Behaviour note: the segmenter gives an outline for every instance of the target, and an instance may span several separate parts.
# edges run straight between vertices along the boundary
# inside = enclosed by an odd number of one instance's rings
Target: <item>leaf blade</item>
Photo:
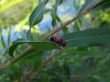
[[[85,47],[89,46],[104,45],[109,45],[110,43],[109,44],[110,40],[110,28],[99,28],[95,29],[91,29],[83,31],[71,33],[66,34],[63,36],[61,37],[66,40],[68,44],[67,47],[78,47],[82,46]]]
[[[97,1],[103,2],[102,1],[104,0],[86,0],[85,3],[79,11],[79,13],[81,13],[87,9],[89,7],[96,3],[97,3]]]
[[[30,27],[34,26],[34,25],[39,23],[43,18],[43,14],[44,8],[46,4],[47,1],[44,1],[36,7],[31,14],[29,18],[29,21]]]
[[[13,54],[15,50],[16,50],[18,46],[22,44],[23,45],[24,44],[28,44],[33,46],[34,50],[40,51],[44,51],[53,49],[57,48],[53,45],[49,43],[51,42],[38,42],[24,41],[18,41],[20,42],[16,42],[10,47],[9,52],[9,54],[12,58],[13,56]]]

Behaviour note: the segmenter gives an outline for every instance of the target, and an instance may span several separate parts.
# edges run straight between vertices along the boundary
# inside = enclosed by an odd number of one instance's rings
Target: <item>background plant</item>
[[[4,8],[5,9],[0,11],[2,21],[1,26],[1,36],[0,43],[1,41],[0,48],[0,57],[1,61],[0,70],[1,70],[0,77],[1,82],[22,82],[22,81],[26,82],[30,81],[31,82],[57,82],[55,81],[62,82],[69,82],[74,81],[78,82],[82,81],[99,82],[103,81],[104,82],[109,82],[109,77],[110,73],[109,69],[110,65],[109,61],[110,55],[110,51],[109,47],[110,43],[110,27],[109,29],[110,24],[110,20],[108,19],[110,16],[109,12],[110,12],[109,4],[110,2],[109,0],[81,0],[83,1],[77,0],[41,0],[37,0],[37,4],[35,4],[36,2],[29,0],[25,1],[31,3],[32,4],[28,4],[27,9],[31,9],[23,12],[21,13],[26,15],[21,15],[20,19],[19,16],[13,13],[15,10],[12,9],[16,7],[13,7],[13,5],[11,9],[14,10],[9,12],[9,13],[13,12],[12,13],[12,15],[8,14],[3,14],[7,12],[8,7],[1,4],[0,6]],[[66,48],[60,48],[60,46],[55,46],[51,44],[50,43],[48,39],[53,35],[60,36],[65,40],[66,40],[68,44]],[[19,2],[18,0],[14,2],[13,1],[7,2],[9,1],[3,2],[8,4],[9,2],[12,6],[14,3],[20,3],[24,4],[23,9],[26,4],[22,0]],[[12,18],[16,19],[8,22],[7,21],[11,19],[12,19]],[[9,19],[3,19],[7,16],[4,15],[10,15],[6,17]],[[29,19],[29,27],[28,24],[28,17]],[[33,9],[32,14],[31,12],[32,8]],[[17,12],[22,10],[17,10]],[[30,13],[31,15],[29,15],[29,11]],[[27,36],[28,34],[28,38],[27,40]]]

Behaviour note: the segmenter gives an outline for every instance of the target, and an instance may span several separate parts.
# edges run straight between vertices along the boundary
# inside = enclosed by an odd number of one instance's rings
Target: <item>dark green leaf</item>
[[[94,11],[99,10],[103,10],[110,7],[110,0],[104,0],[96,6],[93,10]]]
[[[44,0],[42,3],[37,6],[31,14],[29,18],[29,20],[30,28],[36,24],[37,24],[42,20],[43,16],[44,8],[46,4],[47,1]]]
[[[45,6],[48,0],[45,0],[37,6],[31,14],[29,18],[29,21],[30,27],[27,34],[27,37],[28,39],[31,32],[31,27],[37,24],[42,21],[43,17],[44,11]]]
[[[58,15],[56,17],[57,21],[59,21],[62,25],[62,22]]]
[[[4,48],[6,47],[5,41],[3,35],[1,35],[1,43]]]
[[[61,37],[66,40],[68,45],[66,46],[69,47],[78,47],[82,46],[80,47],[90,46],[105,45],[110,45],[110,28],[99,28],[95,29],[91,29],[83,31],[71,33],[66,34],[63,36]]]
[[[57,5],[61,5],[63,2],[63,0],[56,0],[56,3]]]
[[[56,25],[56,19],[53,19],[52,22],[52,26],[55,27]]]
[[[56,18],[56,11],[57,10],[53,9],[52,8],[51,13],[52,18]]]
[[[65,29],[62,29],[64,33],[68,33],[68,28],[63,28]]]
[[[9,55],[13,57],[13,54],[16,49],[18,46],[19,45],[23,44],[21,45],[26,44],[32,45],[35,50],[40,51],[44,51],[49,50],[57,48],[49,42],[38,42],[24,41],[19,41],[17,42],[18,41],[14,42],[14,45],[13,43],[9,50]]]
[[[51,12],[52,22],[52,26],[55,27],[56,25],[56,17],[57,15],[55,9],[52,9]]]
[[[55,27],[56,26],[56,22],[59,21],[61,23],[62,23],[58,15],[57,14],[57,7],[64,1],[62,0],[56,0],[55,6],[54,4],[52,11],[51,9],[51,13],[52,21],[52,26]]]
[[[83,6],[80,10],[79,13],[81,13],[89,7],[96,3],[98,1],[102,2],[101,1],[103,0],[86,0],[84,5]]]
[[[57,21],[61,23],[62,25],[62,22],[59,17],[55,11],[53,11],[51,12],[52,20],[52,26],[55,27],[57,23]]]

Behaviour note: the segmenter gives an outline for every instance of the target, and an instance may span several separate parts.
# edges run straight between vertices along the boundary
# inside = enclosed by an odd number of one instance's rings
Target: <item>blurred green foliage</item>
[[[67,40],[67,46],[66,48],[62,48],[62,47],[56,44],[50,43],[49,40],[41,42],[42,37],[48,34],[52,31],[51,30],[55,29],[60,25],[77,14],[80,9],[83,11],[97,1],[98,0],[60,0],[57,4],[57,0],[49,0],[45,6],[43,12],[44,13],[39,15],[40,14],[37,13],[41,10],[39,7],[39,11],[38,11],[39,4],[41,4],[43,0],[1,0],[0,3],[0,38],[0,82],[109,82],[110,80],[110,48],[109,44],[110,36],[109,38],[110,30],[110,6],[108,5],[103,5],[103,3],[110,3],[110,1],[108,0],[102,0],[103,2],[98,5],[89,13],[80,18],[66,28],[55,34],[57,36],[62,36],[63,40]],[[35,48],[27,54],[14,64],[12,64],[5,69],[6,70],[1,71],[1,69],[4,65],[8,64],[16,58],[23,50],[29,46],[30,45],[31,45]],[[33,20],[36,15],[36,14],[29,15],[34,11],[31,10],[37,10],[36,12],[38,16],[37,17],[43,16],[43,17],[38,24],[38,22],[36,23],[39,19],[34,20],[35,23],[32,29],[32,31],[29,39],[28,41],[26,37],[27,35],[27,31],[29,27],[28,18],[32,16],[34,16],[30,19]],[[51,21],[46,23],[51,23],[51,26],[46,26],[48,30],[40,31],[39,28],[42,23],[45,27],[46,22],[44,21],[48,21],[49,17],[51,18]],[[56,20],[54,24],[53,25],[53,20]],[[59,12],[61,12],[64,14],[59,14]],[[14,55],[14,58],[10,57]],[[22,44],[20,45],[18,47],[18,44]],[[92,46],[90,45],[88,44],[92,44]],[[98,45],[96,44],[100,44],[100,46]],[[68,7],[71,6],[72,8]],[[108,45],[103,45],[106,44]]]
[[[3,0],[1,1],[5,1],[4,2],[0,4],[0,17],[1,15],[0,20],[0,25],[4,26],[8,26],[11,25],[9,26],[14,25],[19,23],[17,22],[19,22],[25,18],[27,17],[30,12],[30,10],[31,12],[34,7],[33,5],[36,3],[38,3],[32,0],[13,0],[15,1],[11,0]]]

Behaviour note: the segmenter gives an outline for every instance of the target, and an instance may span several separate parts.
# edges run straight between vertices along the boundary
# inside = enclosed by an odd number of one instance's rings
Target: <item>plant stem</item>
[[[42,38],[41,42],[42,41],[43,41],[47,39],[51,36],[56,33],[62,29],[67,28],[67,26],[71,24],[71,23],[75,21],[82,16],[86,14],[90,11],[99,3],[100,3],[100,0],[97,0],[97,2],[83,11],[83,12],[78,14],[70,20],[65,23],[58,28],[54,30],[52,30],[52,32],[46,36]],[[34,47],[30,46],[29,47],[25,49],[25,50],[20,53],[22,54],[17,55],[19,56],[14,59],[13,58],[13,62],[12,60],[7,66],[3,66],[5,67],[0,70],[1,71],[3,69],[7,68],[8,66],[14,64],[15,63],[23,57],[27,55],[33,48]],[[48,62],[49,62],[49,61],[48,60]]]

